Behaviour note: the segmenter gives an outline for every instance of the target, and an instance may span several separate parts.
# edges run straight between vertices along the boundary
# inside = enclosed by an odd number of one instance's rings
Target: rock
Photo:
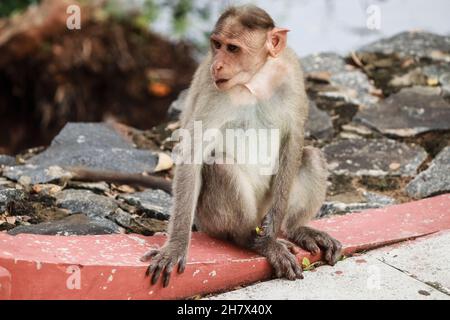
[[[399,88],[403,87],[420,86],[427,85],[428,81],[427,77],[425,76],[420,68],[417,68],[410,71],[405,74],[399,75],[394,75],[390,82],[389,83],[390,86]]]
[[[385,55],[397,55],[401,57],[405,57],[428,58],[433,60],[450,62],[450,37],[446,36],[442,36],[426,32],[404,32],[389,38],[380,40],[363,47],[357,51],[358,53],[362,53],[366,52],[377,53]]]
[[[81,166],[92,169],[125,173],[132,173],[153,172],[158,163],[158,157],[155,153],[145,150],[138,150],[119,133],[106,124],[98,123],[69,123],[64,128],[52,142],[49,148],[43,152],[29,159],[27,166],[16,166],[10,168],[4,172],[4,176],[17,181],[21,175],[29,176],[32,184],[50,182],[64,177],[67,173],[60,167],[72,167]],[[54,172],[46,172],[52,168],[60,168]]]
[[[118,209],[118,205],[113,199],[103,196],[99,195],[87,190],[79,190],[67,189],[55,195],[56,201],[57,206],[62,208],[67,209],[72,213],[83,213],[90,217],[105,217],[116,211]]]
[[[172,204],[172,197],[168,194],[163,191],[159,190],[146,190],[146,191],[125,195],[120,195],[118,199],[122,199],[131,205],[135,206],[144,211],[150,217],[162,220],[167,220],[170,216],[170,211]]]
[[[133,219],[131,214],[119,208],[114,212],[109,215],[108,218],[109,219],[115,222],[121,226],[125,228],[130,228]]]
[[[178,97],[170,106],[168,110],[168,116],[170,120],[178,120],[181,113],[184,109],[185,103],[187,96],[188,90],[186,89],[181,92]]]
[[[376,107],[360,110],[355,117],[353,121],[362,123],[386,135],[398,137],[409,137],[431,131],[446,130],[450,130],[450,104],[440,96],[431,94],[433,89],[414,88],[410,89],[403,89],[398,93],[393,95],[386,99]]]
[[[439,84],[442,89],[443,95],[450,97],[450,66],[447,62],[443,64],[436,65],[430,65],[423,68],[423,73],[427,78],[429,82]]]
[[[37,184],[32,186],[34,187],[30,188],[32,189],[34,193],[36,193],[49,196],[53,196],[58,193],[62,191],[63,187],[58,185],[50,184]]]
[[[76,235],[97,235],[106,234],[121,233],[121,228],[110,220],[103,218],[91,218],[84,214],[74,214],[63,219],[55,221],[41,223],[34,225],[19,226],[8,231],[8,234],[15,235],[25,233],[30,234],[53,235],[61,235],[65,236]]]
[[[14,187],[14,183],[11,181],[5,178],[1,177],[0,178],[0,189],[11,188],[9,187]]]
[[[150,218],[147,218],[136,215],[131,215],[131,214],[120,209],[119,209],[108,217],[108,218],[114,221],[129,232],[141,234],[149,236],[157,232],[162,232],[167,231],[167,221],[162,221]]]
[[[27,164],[18,166],[6,167],[3,173],[4,176],[12,180],[17,181],[23,184],[42,184],[49,183],[61,180],[69,179],[71,177],[71,173],[69,171],[65,170],[58,166],[52,166],[48,167],[35,165],[31,164]]]
[[[370,204],[375,205],[378,207],[382,207],[395,204],[396,200],[393,198],[384,195],[371,192],[364,192],[364,197],[365,195],[366,201]]]
[[[364,210],[370,209],[381,208],[386,206],[395,204],[396,200],[390,197],[370,192],[364,192],[365,202],[348,203],[333,201],[325,202],[318,213],[318,217],[324,217],[329,215],[338,214],[343,214],[357,212]]]
[[[445,97],[450,97],[450,74],[447,74],[441,78],[442,87],[443,91]]]
[[[422,147],[414,145],[409,145],[388,139],[376,139],[370,140],[361,138],[361,139],[338,140],[324,147],[323,150],[326,156],[331,172],[336,175],[344,175],[356,177],[367,176],[381,177],[388,176],[396,176],[413,177],[419,167],[427,157],[427,154]],[[391,165],[395,162],[397,170],[392,170]]]
[[[318,96],[333,100],[343,100],[346,102],[357,105],[363,105],[367,107],[373,106],[379,101],[378,97],[372,95],[371,93],[377,91],[364,73],[350,65],[347,65],[344,59],[339,55],[331,53],[323,53],[306,56],[301,60],[306,77],[320,73],[329,73],[329,82],[332,87],[328,90],[318,92]]]
[[[346,71],[346,64],[344,59],[338,54],[329,52],[324,53],[316,54],[309,55],[305,57],[301,58],[301,64],[303,68],[305,75],[326,72],[330,74],[336,74],[341,72]]]
[[[432,162],[429,168],[421,173],[412,181],[407,185],[406,190],[407,194],[412,197],[417,199],[429,197],[435,195],[442,194],[450,192],[450,147],[446,147]]]
[[[72,189],[78,189],[89,190],[98,193],[105,193],[109,191],[110,189],[108,183],[104,182],[94,182],[90,183],[86,182],[70,181],[68,182],[68,186]]]
[[[6,205],[11,201],[21,201],[25,199],[26,195],[22,190],[20,190],[12,188],[6,188],[4,189],[0,189],[0,213],[2,213],[6,211]]]
[[[342,126],[342,130],[348,133],[349,133],[364,137],[368,137],[373,135],[373,131],[369,128],[363,125],[352,122]]]
[[[311,136],[318,139],[329,139],[333,137],[334,131],[333,124],[330,116],[324,111],[318,109],[316,104],[312,101],[310,101],[309,117],[306,123],[306,135]]]
[[[3,166],[12,166],[16,164],[16,159],[13,157],[6,155],[0,155],[0,167]]]

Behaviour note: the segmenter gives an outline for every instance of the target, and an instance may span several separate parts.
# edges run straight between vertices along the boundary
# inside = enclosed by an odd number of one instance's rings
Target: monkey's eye
[[[216,49],[220,49],[221,47],[221,43],[215,40],[213,40],[211,41],[214,48]]]
[[[227,50],[232,53],[235,53],[239,51],[239,47],[234,45],[229,44],[228,46],[227,44]]]

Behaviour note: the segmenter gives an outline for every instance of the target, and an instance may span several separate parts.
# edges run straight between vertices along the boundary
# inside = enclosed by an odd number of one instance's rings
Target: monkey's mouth
[[[228,79],[219,79],[215,81],[216,85],[220,85],[225,83],[229,81]]]

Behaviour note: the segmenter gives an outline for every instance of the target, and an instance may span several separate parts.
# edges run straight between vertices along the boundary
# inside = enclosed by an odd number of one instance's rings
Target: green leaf
[[[304,257],[302,261],[302,264],[303,268],[307,268],[311,265],[310,260],[306,257]]]

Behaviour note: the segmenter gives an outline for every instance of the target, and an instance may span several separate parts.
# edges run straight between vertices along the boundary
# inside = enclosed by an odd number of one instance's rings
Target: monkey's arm
[[[174,197],[174,202],[168,230],[169,234],[168,240],[160,250],[152,250],[144,255],[142,260],[147,261],[151,259],[151,263],[147,270],[147,275],[152,275],[150,283],[155,284],[163,271],[163,286],[167,287],[170,280],[170,275],[174,267],[178,264],[178,273],[184,272],[186,263],[187,253],[191,235],[191,231],[193,219],[201,186],[201,169],[199,165],[191,164],[181,164],[176,167],[173,189]]]
[[[197,104],[197,100],[202,88],[203,89],[210,84],[205,82],[206,79],[209,79],[208,75],[211,64],[211,57],[209,54],[206,59],[201,63],[197,70],[195,74],[192,82],[188,91],[185,103],[180,119],[181,127],[184,128],[187,126],[192,119],[195,111],[195,107]]]
[[[273,198],[272,206],[264,218],[261,226],[263,232],[255,237],[255,244],[257,250],[260,245],[261,246],[267,245],[267,242],[275,239],[280,232],[281,226],[287,210],[291,187],[296,176],[301,163],[302,147],[302,135],[299,133],[291,132],[291,134],[285,137],[281,143],[279,159],[279,164],[278,171],[274,177],[272,182]]]

